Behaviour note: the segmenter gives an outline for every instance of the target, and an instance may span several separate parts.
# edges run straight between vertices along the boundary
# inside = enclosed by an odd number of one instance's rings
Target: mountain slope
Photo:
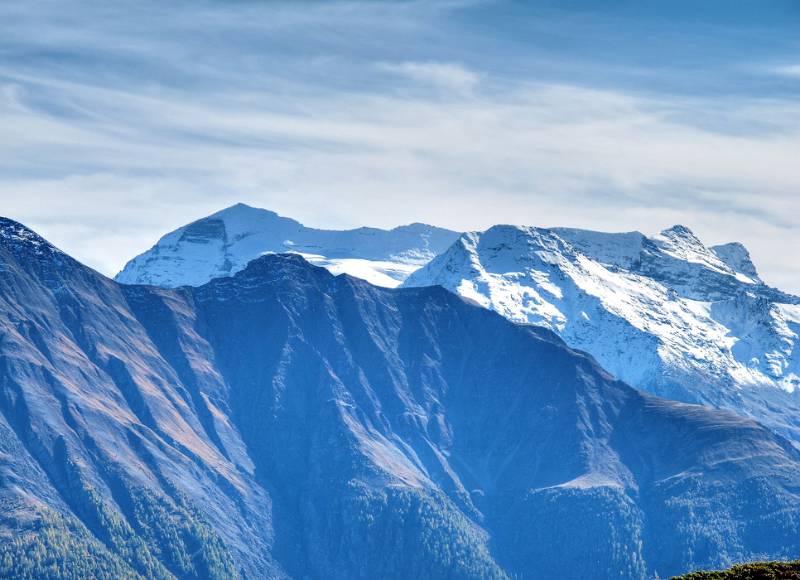
[[[93,540],[91,551],[129,573],[150,577],[197,577],[237,575],[234,560],[244,563],[248,576],[277,575],[281,568],[270,559],[269,497],[255,482],[253,468],[234,429],[218,430],[229,441],[223,449],[209,435],[204,416],[225,413],[203,398],[203,389],[213,388],[216,374],[199,374],[194,383],[182,381],[176,369],[169,365],[131,310],[120,286],[71,259],[19,224],[6,220],[0,221],[0,477],[0,503],[3,521],[14,530],[42,527],[68,539],[80,534]],[[201,518],[196,506],[203,506],[205,513]],[[42,541],[40,533],[30,541]]]
[[[388,290],[310,265],[297,255],[265,255],[234,276],[176,290],[117,284],[75,262],[17,223],[0,221],[0,517],[0,573],[76,561],[98,577],[495,578],[642,578],[722,566],[741,560],[795,556],[800,549],[800,452],[769,430],[733,414],[657,399],[613,379],[586,355],[570,350],[549,330],[513,324],[440,288]]]
[[[544,326],[559,334],[570,346],[588,351],[612,374],[635,386],[663,396],[688,402],[709,404],[755,418],[800,442],[800,300],[762,284],[745,249],[737,244],[708,249],[687,229],[678,225],[651,239],[639,233],[611,234],[575,230],[496,226],[482,233],[466,233],[450,249],[410,276],[405,286],[440,285],[516,321]]]
[[[339,231],[308,228],[296,221],[265,210],[238,204],[166,234],[153,248],[131,260],[115,278],[119,282],[157,285],[167,287],[186,285],[198,286],[214,278],[232,275],[245,267],[249,261],[267,252],[291,252],[303,254],[311,263],[328,268],[335,273],[347,273],[367,280],[374,284],[394,288],[411,273],[450,245],[459,236],[455,232],[422,224],[402,226],[388,231],[372,228]]]

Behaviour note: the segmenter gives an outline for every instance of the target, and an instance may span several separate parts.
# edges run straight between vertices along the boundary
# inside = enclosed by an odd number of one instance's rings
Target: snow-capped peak
[[[4,217],[0,217],[0,243],[10,248],[23,249],[38,254],[60,252],[59,250],[36,233],[25,226],[13,220]]]
[[[726,275],[733,275],[734,273],[719,257],[699,240],[689,228],[681,225],[677,225],[664,230],[651,239],[663,253],[688,263],[700,265],[705,268],[713,270]]]
[[[640,388],[683,401],[698,402],[729,408],[759,419],[800,442],[800,427],[793,417],[800,414],[800,321],[800,300],[768,287],[761,282],[745,248],[738,243],[708,249],[686,226],[675,226],[649,238],[638,232],[606,233],[564,228],[547,229],[497,225],[489,230],[464,234],[456,244],[407,279],[404,286],[441,285],[516,322],[542,325],[558,333],[569,345],[590,352],[605,367],[620,378]]]
[[[745,246],[737,242],[732,242],[725,244],[714,246],[710,249],[715,253],[717,257],[736,273],[746,277],[753,281],[760,283],[761,281],[756,268],[752,261],[749,253]]]
[[[9,218],[0,217],[0,246],[11,252],[18,260],[34,257],[41,263],[45,263],[55,259],[60,263],[68,257],[64,253],[46,240],[27,227]]]
[[[130,261],[116,277],[118,282],[148,284],[170,287],[185,285],[198,286],[218,277],[231,275],[241,270],[252,260],[265,253],[298,253],[314,264],[326,267],[335,273],[348,273],[382,286],[395,287],[412,272],[449,246],[459,235],[455,232],[423,224],[413,224],[389,230],[365,227],[343,231],[308,228],[297,221],[270,211],[239,203],[182,227],[162,237],[154,247]]]

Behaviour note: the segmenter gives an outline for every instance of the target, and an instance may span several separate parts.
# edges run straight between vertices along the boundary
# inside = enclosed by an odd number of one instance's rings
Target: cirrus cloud
[[[800,267],[792,257],[800,245],[798,194],[800,187],[800,105],[779,95],[668,92],[627,85],[605,86],[575,74],[568,78],[525,70],[527,60],[517,61],[511,75],[503,64],[512,57],[495,47],[495,54],[462,44],[463,29],[450,30],[466,10],[486,9],[483,2],[345,2],[323,3],[203,3],[193,11],[187,3],[165,12],[154,3],[108,5],[91,17],[79,11],[54,20],[43,8],[5,7],[8,35],[0,35],[0,69],[0,194],[4,214],[25,221],[86,262],[110,274],[166,231],[239,200],[267,207],[316,226],[345,227],[425,221],[460,230],[484,228],[498,222],[652,231],[680,222],[690,226],[709,244],[737,240],[748,244],[767,281],[800,292]]]

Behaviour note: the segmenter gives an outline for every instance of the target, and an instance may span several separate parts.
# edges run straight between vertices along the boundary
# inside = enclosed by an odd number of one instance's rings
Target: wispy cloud
[[[800,64],[794,64],[790,65],[785,65],[773,67],[770,67],[771,72],[778,75],[800,79]]]
[[[477,73],[457,63],[437,62],[402,62],[398,63],[379,63],[379,69],[405,77],[414,82],[432,86],[449,91],[465,93],[471,91],[479,84],[480,77]]]
[[[466,60],[460,42],[445,34],[455,15],[475,4],[334,2],[297,5],[285,3],[201,4],[198,9],[152,19],[156,4],[142,3],[120,15],[118,5],[104,9],[91,28],[77,22],[39,21],[19,7],[12,33],[0,45],[0,72],[0,194],[2,213],[27,221],[80,258],[111,274],[167,230],[239,200],[265,206],[318,226],[392,225],[423,220],[459,229],[476,229],[503,222],[651,231],[679,222],[687,223],[710,243],[738,239],[748,244],[769,281],[800,291],[800,267],[789,260],[792,248],[800,247],[797,221],[800,168],[795,162],[800,143],[800,104],[776,96],[663,93],[627,87],[594,86],[580,78],[545,78],[519,70],[511,76],[487,59]],[[43,36],[31,34],[38,24],[53,29]]]

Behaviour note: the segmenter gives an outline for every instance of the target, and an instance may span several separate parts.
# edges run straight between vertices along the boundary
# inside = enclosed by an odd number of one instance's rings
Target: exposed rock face
[[[741,243],[735,242],[711,247],[711,249],[724,263],[734,271],[743,274],[747,277],[756,282],[761,282],[759,275],[747,249]]]
[[[38,541],[52,561],[82,566],[96,576],[303,578],[578,578],[593,577],[644,578],[761,557],[795,556],[800,548],[800,454],[785,440],[756,423],[730,413],[662,400],[639,392],[606,374],[588,355],[571,350],[550,330],[518,325],[439,288],[383,289],[312,266],[297,255],[268,255],[251,262],[245,270],[197,288],[166,289],[119,285],[77,263],[19,224],[0,222],[0,535],[0,566],[24,565],[23,552]]]

